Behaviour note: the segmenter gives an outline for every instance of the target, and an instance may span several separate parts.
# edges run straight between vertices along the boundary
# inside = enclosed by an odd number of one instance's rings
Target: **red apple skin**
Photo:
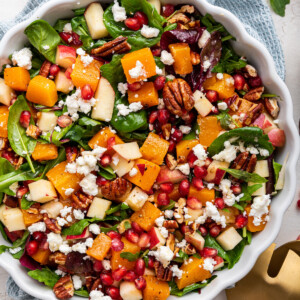
[[[150,249],[154,248],[156,246],[160,243],[163,243],[164,245],[163,239],[165,242],[165,239],[163,238],[158,230],[158,228],[154,227],[148,232],[150,236]]]
[[[75,63],[76,59],[76,50],[73,48],[68,46],[62,45],[58,45],[56,55],[56,64],[66,69],[70,67]]]
[[[283,147],[285,143],[285,134],[284,130],[277,128],[273,129],[268,133],[269,140],[275,148],[276,147]]]
[[[215,262],[216,260],[216,264],[214,266],[214,270],[216,270],[224,266],[224,262],[223,258],[219,257],[221,256],[216,256],[217,257],[214,257]]]
[[[254,125],[262,129],[263,129],[263,127],[265,119],[265,115],[263,114],[262,114],[254,121],[253,125]]]
[[[79,239],[88,238],[89,236],[89,232],[87,226],[82,233],[83,234],[77,235],[67,235],[66,238],[68,240]]]
[[[216,171],[215,177],[213,181],[213,183],[217,184],[218,185],[219,185],[221,181],[224,177],[226,172],[224,170],[218,169]]]
[[[162,166],[159,174],[156,180],[156,183],[159,184],[168,182],[175,183],[173,184],[178,183],[187,178],[187,177],[178,170],[175,170],[177,169],[171,171],[168,167],[164,166]]]

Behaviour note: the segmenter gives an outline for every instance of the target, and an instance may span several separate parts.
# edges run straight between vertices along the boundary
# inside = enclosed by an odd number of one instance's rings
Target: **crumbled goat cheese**
[[[66,255],[72,252],[72,248],[66,243],[68,242],[64,242],[63,244],[59,246],[59,251],[65,254]]]
[[[198,44],[199,48],[203,48],[208,40],[211,36],[211,35],[206,29],[202,34],[198,41]]]
[[[84,219],[85,215],[84,214],[81,210],[77,209],[74,209],[73,212],[75,219],[80,220]]]
[[[66,273],[58,269],[55,271],[56,274],[63,277],[63,275],[64,277]]]
[[[171,53],[170,53],[165,50],[164,49],[161,53],[161,62],[165,64],[166,65],[173,65],[173,64],[175,61]]]
[[[238,146],[232,145],[231,145],[229,141],[226,141],[224,144],[225,149],[220,152],[217,154],[213,156],[213,159],[221,161],[224,161],[229,163],[233,161],[236,158],[237,154]]]
[[[100,227],[96,224],[90,224],[89,227],[89,231],[94,234],[97,235],[101,234],[100,233]]]
[[[159,101],[159,105],[158,103],[157,109],[159,109],[159,110],[164,108],[165,106],[163,99],[164,98],[160,98],[158,99]]]
[[[171,210],[165,210],[164,212],[164,216],[168,219],[172,219],[174,215],[174,212]]]
[[[20,247],[16,247],[18,248],[10,248],[9,251],[11,254],[15,254],[21,251],[23,249]]]
[[[129,70],[129,75],[132,77],[130,78],[136,79],[142,76],[146,76],[146,73],[144,65],[138,60],[136,62],[136,66],[133,68]]]
[[[87,54],[86,53],[82,48],[78,48],[76,51],[77,54],[80,55],[80,58],[86,68],[94,59],[93,57]]]
[[[146,26],[148,25],[143,25],[142,30],[141,28],[141,33],[144,37],[149,38],[153,38],[158,36],[160,32],[159,29],[152,27]]]
[[[109,296],[105,296],[101,291],[94,290],[90,292],[89,297],[90,295],[90,300],[111,300],[113,299]]]
[[[69,216],[68,215],[66,219],[68,222],[72,222],[73,220],[71,215],[70,215]]]
[[[67,215],[71,213],[73,208],[70,206],[65,206],[64,208],[60,210],[60,214],[62,217],[66,217]]]
[[[153,251],[149,251],[148,255],[152,255],[153,256],[163,264],[163,267],[167,267],[172,259],[174,255],[173,251],[167,246],[162,246],[157,249],[159,250]]]
[[[176,246],[180,248],[184,248],[185,247],[187,243],[185,239],[184,238],[181,242],[176,244]]]
[[[203,268],[211,273],[214,271],[214,265],[218,264],[217,263],[213,258],[206,258],[204,259]]]
[[[65,218],[58,217],[56,218],[58,225],[62,227],[68,223],[69,222],[64,219]]]
[[[204,148],[201,144],[196,145],[193,149],[192,149],[196,157],[200,160],[205,160],[207,158],[207,154]]]
[[[217,73],[216,77],[218,78],[216,79],[222,80],[223,78],[223,73]]]
[[[173,81],[176,77],[175,76],[170,74],[171,75],[167,75],[166,77],[168,80]]]
[[[159,227],[162,227],[164,222],[165,221],[164,216],[161,216],[155,220],[155,224]]]
[[[179,165],[175,168],[181,171],[184,175],[189,175],[190,173],[190,168],[188,163],[183,164]]]
[[[134,177],[138,172],[136,168],[134,167],[130,170],[129,175],[130,177]]]
[[[63,28],[63,32],[70,33],[72,33],[72,28],[71,23],[66,23]]]
[[[74,189],[72,188],[67,188],[65,191],[65,195],[67,196],[71,195],[74,191]]]
[[[159,227],[159,230],[161,234],[164,238],[167,238],[168,236],[168,230],[164,227]]]
[[[218,109],[221,110],[226,110],[228,107],[226,103],[224,102],[219,102],[218,105]]]
[[[208,60],[204,60],[203,65],[203,71],[206,72],[209,68],[211,66],[211,62]]]
[[[104,270],[108,270],[107,271],[111,269],[111,265],[109,260],[103,260],[102,263]]]
[[[127,19],[126,12],[125,8],[120,6],[117,0],[115,0],[112,9],[113,17],[115,22],[121,22],[126,20]]]
[[[172,273],[173,271],[173,277],[177,277],[179,279],[182,277],[183,271],[178,268],[178,265],[173,265],[171,268]]]
[[[12,61],[14,65],[17,65],[26,69],[29,70],[32,68],[32,61],[31,63],[32,57],[32,53],[30,49],[28,48],[24,48],[18,51],[14,51],[12,55]]]
[[[219,187],[222,192],[223,197],[225,204],[229,206],[233,206],[237,200],[237,202],[245,195],[242,193],[238,195],[239,196],[234,195],[231,189],[231,181],[227,179],[223,179],[220,183]]]
[[[39,222],[35,223],[28,227],[28,230],[31,234],[35,232],[45,232],[46,230],[46,224],[43,222]]]
[[[128,89],[128,84],[126,83],[120,83],[122,82],[118,83],[118,91],[123,95],[121,96],[125,96]]]
[[[181,125],[180,124],[179,129],[183,134],[189,134],[191,130],[191,127],[189,126]]]
[[[74,284],[74,289],[77,290],[82,288],[82,282],[79,276],[75,275],[73,277],[72,275],[73,286]]]
[[[208,183],[207,186],[208,189],[210,190],[214,188],[214,183]]]
[[[253,223],[255,226],[259,226],[261,224],[262,220],[262,216],[268,214],[269,211],[268,206],[269,206],[271,201],[270,199],[270,195],[264,195],[253,198],[253,201],[249,215],[254,217],[253,222]]]
[[[49,244],[49,248],[51,252],[53,252],[58,251],[60,247],[63,243],[63,239],[60,234],[57,234],[52,232],[47,235],[47,241]]]
[[[79,184],[82,188],[83,192],[84,192],[89,195],[94,196],[96,196],[98,193],[98,186],[96,183],[96,181],[97,177],[93,174],[89,174],[81,180]]]
[[[82,243],[81,242],[74,244],[72,247],[72,251],[82,253],[80,254],[85,254],[87,249],[87,247],[85,243]]]
[[[57,126],[55,126],[54,129],[54,131],[59,132],[61,132],[61,127]]]
[[[225,216],[220,216],[218,209],[210,202],[206,202],[206,206],[204,210],[203,215],[197,218],[195,222],[197,224],[204,224],[207,218],[209,217],[213,220],[218,224],[220,224],[224,229],[226,226],[226,220]]]
[[[268,150],[266,149],[259,148],[259,152],[261,156],[268,157],[270,155]]]
[[[156,74],[158,75],[162,75],[163,74],[163,70],[158,67],[157,65],[156,67]]]
[[[143,104],[142,106],[141,102],[133,102],[128,106],[121,104],[117,105],[118,113],[118,115],[125,116],[129,115],[131,112],[135,112],[141,110],[143,108]]]

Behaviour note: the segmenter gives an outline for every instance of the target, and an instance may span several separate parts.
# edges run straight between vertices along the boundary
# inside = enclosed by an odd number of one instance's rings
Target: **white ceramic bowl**
[[[250,62],[257,68],[268,91],[281,96],[282,102],[280,103],[281,109],[279,117],[280,123],[280,127],[285,130],[287,142],[285,147],[279,150],[277,156],[277,161],[282,163],[285,157],[289,152],[289,158],[286,173],[285,189],[272,199],[271,219],[268,223],[264,231],[254,236],[251,245],[246,247],[240,261],[230,270],[224,270],[217,273],[218,277],[202,291],[201,296],[194,294],[190,294],[184,297],[185,300],[192,299],[196,297],[203,300],[212,299],[222,290],[238,281],[248,273],[255,263],[258,257],[275,239],[279,231],[284,213],[292,201],[296,186],[296,163],[298,158],[299,148],[299,138],[297,130],[293,120],[293,103],[289,92],[285,84],[276,73],[274,63],[270,55],[264,46],[249,35],[244,28],[241,22],[231,13],[221,8],[209,4],[203,0],[170,0],[164,2],[179,4],[183,4],[187,3],[195,5],[202,14],[210,13],[216,21],[221,22],[236,39],[234,46],[239,54],[247,57]],[[39,8],[31,18],[13,27],[3,38],[0,44],[0,61],[1,65],[14,50],[22,48],[27,41],[24,30],[32,21],[42,18],[53,24],[57,19],[64,18],[73,15],[71,9],[84,7],[94,0],[52,0]],[[9,272],[19,286],[28,293],[40,299],[51,300],[55,300],[56,298],[51,290],[29,277],[23,267],[19,264],[18,260],[13,259],[7,252],[0,256],[0,264],[5,270]],[[0,237],[0,244],[5,244],[4,238]],[[78,296],[73,299],[83,299]],[[169,299],[175,299],[174,296]]]

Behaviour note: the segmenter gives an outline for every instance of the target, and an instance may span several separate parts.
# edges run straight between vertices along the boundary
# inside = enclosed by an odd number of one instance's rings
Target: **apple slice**
[[[40,202],[41,203],[45,203],[58,198],[54,187],[52,183],[49,181],[42,179],[36,181],[31,183],[28,185],[30,193],[30,197],[32,201]]]
[[[129,161],[120,156],[119,154],[115,153],[112,158],[112,162],[110,165],[118,176],[121,177],[128,173],[133,167],[134,165],[134,161]]]
[[[130,160],[134,160],[142,157],[142,155],[139,149],[137,142],[129,142],[131,143],[126,143],[114,145],[112,148],[121,156],[125,159],[129,161]]]
[[[194,94],[195,105],[194,106],[198,113],[203,117],[207,116],[211,111],[213,107],[213,106],[209,100],[203,95],[203,93],[197,90]]]
[[[242,240],[243,239],[236,229],[232,227],[230,227],[224,231],[216,238],[217,242],[221,245],[224,250],[227,251],[234,249]]]
[[[42,211],[45,210],[48,214],[50,218],[57,218],[60,214],[60,212],[63,208],[63,204],[61,202],[51,201],[41,206],[40,210]]]
[[[188,232],[185,234],[185,238],[187,242],[192,244],[198,251],[201,251],[204,247],[205,241],[204,239],[199,233],[195,232],[192,234]]]
[[[277,128],[276,129],[272,129],[272,130],[268,132],[269,141],[271,142],[274,147],[283,147],[285,143],[285,134],[284,130]]]
[[[252,173],[255,173],[259,175],[264,178],[269,177],[269,173],[268,162],[267,160],[259,160],[261,161],[257,161],[254,172]]]
[[[20,208],[9,208],[4,210],[3,209],[2,215],[3,219],[3,223],[10,233],[11,232],[19,230],[25,230],[26,228],[23,218],[23,214]]]
[[[158,228],[157,227],[153,227],[149,232],[150,238],[150,249],[154,249],[159,247],[165,245],[166,240],[161,234]]]
[[[202,215],[203,215],[203,210],[201,209],[194,209],[188,208],[188,215],[192,217],[187,220],[190,221],[194,221],[199,217]]]
[[[87,217],[94,218],[98,218],[101,220],[105,218],[106,214],[106,212],[110,207],[112,203],[112,202],[101,198],[95,197],[93,200],[93,201],[89,208],[87,215]]]
[[[59,72],[55,78],[55,83],[57,91],[62,92],[66,94],[70,93],[70,91],[72,91],[74,87],[72,80],[67,78],[64,72],[60,71]]]
[[[74,48],[67,46],[63,45],[59,45],[57,46],[56,59],[56,64],[66,69],[70,67],[72,67],[73,64],[75,64],[76,58],[76,51]]]
[[[73,240],[80,239],[84,239],[89,237],[89,231],[87,226],[80,235],[68,235],[66,236],[66,240]]]
[[[207,175],[203,178],[208,182],[212,182],[216,184],[219,184],[224,177],[226,172],[225,171],[220,169],[221,168],[228,168],[230,163],[214,160],[209,166],[207,170]]]
[[[216,270],[222,268],[224,265],[224,259],[222,257],[218,256],[217,256],[213,258],[215,260],[216,264],[214,266],[214,270]]]
[[[40,112],[38,115],[38,119],[37,124],[40,130],[45,131],[52,131],[57,124],[57,120],[58,118],[55,114],[54,112]]]
[[[147,200],[149,196],[142,190],[138,187],[135,187],[128,196],[125,200],[124,202],[128,204],[128,205],[132,210],[137,211],[141,209]]]
[[[101,77],[94,97],[96,100],[96,102],[93,108],[92,114],[92,118],[103,121],[108,122],[111,120],[113,112],[115,99],[115,93],[112,87],[108,81],[108,80],[103,77]]]
[[[161,11],[161,4],[160,0],[148,0],[149,3],[154,6],[154,7],[160,15]]]
[[[89,5],[85,11],[84,15],[90,34],[93,39],[99,39],[108,36],[108,32],[104,24],[103,20],[103,16],[104,12],[102,7],[100,3],[96,2],[94,2]]]
[[[5,84],[5,82],[3,78],[0,78],[0,103],[5,104],[3,105],[9,106],[12,98],[13,95],[14,97],[14,90]]]
[[[262,185],[262,187],[257,190],[254,192],[253,192],[252,196],[261,196],[266,194],[266,183],[261,183]],[[248,186],[251,186],[257,184],[257,183],[248,182]]]
[[[289,155],[288,153],[284,161],[281,169],[279,173],[278,179],[275,187],[276,190],[282,190],[284,186],[285,180],[285,175],[286,167]]]
[[[166,166],[162,166],[160,170],[160,172],[156,180],[156,183],[159,184],[169,182],[174,183],[178,183],[185,179],[186,179],[186,175],[185,175],[177,169],[171,170]]]
[[[143,297],[142,292],[136,288],[136,286],[134,282],[124,281],[120,283],[120,295],[123,300],[141,300]]]

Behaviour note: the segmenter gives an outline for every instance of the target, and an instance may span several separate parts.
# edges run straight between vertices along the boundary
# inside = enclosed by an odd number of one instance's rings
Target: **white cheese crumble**
[[[28,230],[31,234],[35,232],[45,232],[46,230],[46,224],[43,222],[39,222],[35,223],[28,227]]]
[[[96,224],[90,224],[89,227],[89,231],[94,234],[97,235],[101,234],[100,233],[100,227]]]
[[[156,74],[158,75],[162,75],[163,74],[163,70],[158,67],[157,65],[156,67]]]
[[[186,240],[184,238],[182,241],[176,244],[176,246],[180,248],[184,248],[187,244]]]
[[[203,65],[203,69],[205,73],[209,68],[211,66],[211,62],[208,60],[204,60]]]
[[[220,152],[217,154],[213,156],[213,159],[221,161],[224,161],[229,163],[233,161],[236,158],[237,154],[238,146],[232,145],[231,145],[229,141],[225,141],[224,144],[225,149]]]
[[[52,232],[47,235],[47,241],[49,244],[49,248],[51,252],[53,252],[58,251],[60,246],[63,244],[63,240],[60,234],[57,234]]]
[[[63,277],[63,275],[64,277],[66,273],[58,269],[55,271],[56,274]]]
[[[182,277],[183,271],[178,268],[178,265],[173,265],[171,268],[172,273],[173,271],[173,277],[177,277],[179,279]]]
[[[198,41],[198,44],[199,48],[203,48],[208,40],[211,36],[211,35],[206,29],[202,34]]]
[[[113,17],[115,22],[121,22],[126,20],[127,19],[126,12],[125,8],[120,6],[117,0],[115,0],[112,9]]]
[[[170,53],[165,50],[164,49],[161,53],[161,62],[165,64],[166,65],[173,65],[173,64],[175,61],[171,53]]]
[[[249,215],[254,217],[253,223],[255,226],[259,226],[261,224],[262,220],[262,216],[268,214],[269,211],[268,206],[269,206],[271,201],[270,199],[270,195],[263,195],[254,198],[253,201]]]
[[[244,195],[243,193],[239,194],[238,196],[234,195],[230,187],[231,187],[231,181],[227,179],[223,179],[220,183],[219,187],[222,192],[224,201],[226,205],[231,206],[233,206],[236,201],[238,202]]]
[[[130,170],[129,175],[130,177],[134,177],[138,172],[136,168],[134,167]]]
[[[71,23],[66,23],[63,28],[63,32],[68,33],[72,33],[72,28]]]
[[[149,251],[148,255],[153,256],[163,264],[163,267],[167,267],[172,259],[173,259],[174,254],[172,250],[167,246],[162,246],[157,249],[159,250],[153,251]]]
[[[60,210],[60,214],[62,217],[66,217],[67,215],[71,213],[73,208],[70,206],[65,206],[64,208]]]
[[[109,296],[105,296],[102,292],[97,290],[94,290],[90,292],[89,297],[90,295],[90,300],[111,300],[113,299]]]
[[[189,134],[191,130],[191,127],[189,126],[184,125],[180,125],[179,128],[180,131],[184,134]]]
[[[206,206],[204,209],[203,215],[197,218],[195,222],[197,224],[204,224],[207,218],[209,217],[213,220],[218,224],[220,224],[224,229],[226,226],[226,220],[225,216],[222,216],[220,215],[218,210],[215,205],[214,205],[210,202],[206,202]]]
[[[223,78],[223,73],[217,73],[216,77],[218,78],[216,79],[222,80]]]
[[[72,279],[75,291],[76,290],[81,289],[82,285],[82,282],[79,276],[75,275],[71,277],[73,278]]]
[[[129,75],[132,77],[130,78],[136,79],[142,76],[146,76],[146,73],[144,65],[138,60],[136,62],[136,66],[133,68],[129,70]]]
[[[158,36],[160,32],[159,29],[152,27],[147,26],[149,25],[143,25],[142,30],[141,28],[141,33],[144,37],[149,38],[153,38]]]
[[[86,68],[94,59],[93,57],[87,54],[86,53],[82,48],[78,48],[76,51],[77,54],[80,55],[80,58]]]
[[[159,227],[162,227],[164,222],[165,221],[164,216],[161,216],[155,220],[155,224]]]
[[[135,112],[141,110],[143,108],[143,104],[142,106],[141,102],[134,102],[130,104],[129,105],[129,106],[122,104],[117,105],[118,113],[118,115],[125,116],[126,116],[132,112]]]
[[[190,173],[190,167],[188,163],[183,164],[179,165],[175,168],[177,169],[183,173],[185,175],[189,175]]]
[[[160,109],[158,110],[165,108],[165,106],[163,98],[159,98],[158,101],[159,99],[159,105],[158,103],[157,109]]]
[[[67,188],[65,191],[65,195],[68,196],[70,196],[74,191],[74,189],[72,188]]]
[[[164,216],[168,219],[172,219],[174,215],[174,212],[171,210],[165,210],[164,212]]]
[[[210,190],[214,188],[214,183],[208,183],[207,186],[208,189]]]
[[[207,154],[204,148],[201,144],[197,144],[197,145],[192,148],[194,149],[192,149],[196,157],[200,160],[205,160],[207,158]]]
[[[122,82],[118,83],[118,91],[123,95],[121,96],[125,96],[128,89],[128,84],[126,83],[120,83]]]
[[[221,110],[226,110],[228,107],[226,103],[224,102],[219,102],[218,105],[218,109]]]
[[[26,69],[29,70],[32,68],[32,61],[31,63],[32,57],[32,53],[30,49],[28,48],[24,48],[18,51],[14,51],[12,55],[12,61],[14,65],[17,65]]]
[[[86,177],[81,180],[79,184],[82,188],[83,192],[87,193],[88,195],[95,196],[98,194],[98,186],[96,183],[96,181],[97,177],[93,174],[88,174]]]
[[[205,258],[204,261],[203,265],[203,269],[204,269],[210,272],[211,273],[212,273],[214,269],[214,264],[215,266],[217,262],[212,258]]]
[[[81,210],[77,209],[74,209],[73,212],[74,218],[78,220],[80,220],[84,219],[85,215],[84,214]]]

